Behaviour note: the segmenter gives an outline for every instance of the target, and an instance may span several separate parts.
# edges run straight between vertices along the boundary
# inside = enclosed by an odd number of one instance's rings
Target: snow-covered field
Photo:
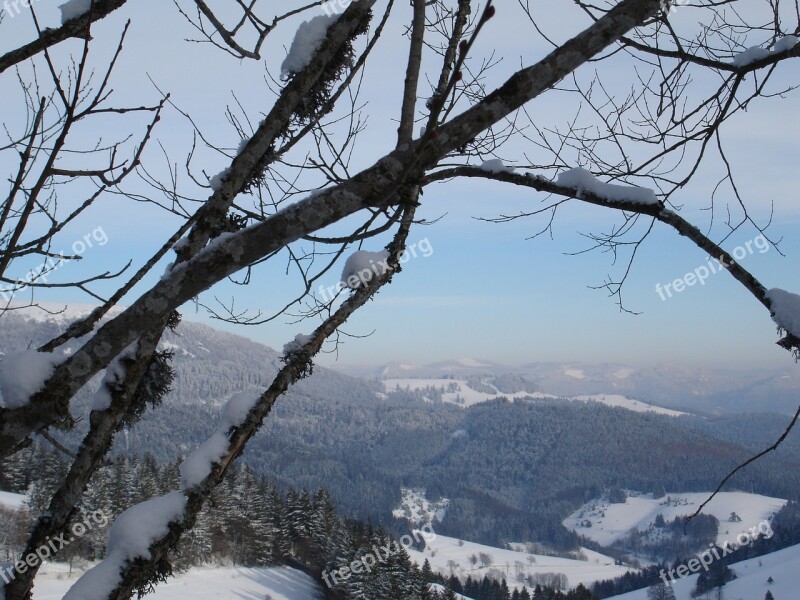
[[[577,397],[567,399],[588,402],[597,402],[612,407],[624,408],[636,412],[647,412],[676,417],[688,414],[687,413],[656,406],[620,395],[610,394],[598,394],[594,395],[575,396]]]
[[[762,600],[769,589],[776,600],[794,600],[798,598],[800,582],[800,544],[767,555],[731,565],[738,578],[725,585],[723,591],[725,600]],[[691,595],[698,576],[696,574],[678,580],[672,585],[677,600],[694,600]],[[613,597],[617,600],[647,600],[647,588]],[[771,585],[767,581],[771,576],[774,581]]]
[[[208,568],[193,568],[186,572],[170,579],[165,583],[158,586],[153,594],[149,594],[146,598],[154,600],[216,600],[222,598],[250,600],[311,600],[323,598],[321,589],[310,577],[296,570],[286,567],[262,568],[210,567]],[[37,578],[32,600],[60,600],[81,573],[75,571],[69,576],[67,565],[58,563],[46,564]]]
[[[669,494],[655,501],[651,494],[630,495],[624,504],[610,504],[606,498],[589,502],[563,521],[564,526],[605,546],[622,538],[634,527],[644,532],[655,520],[658,514],[662,514],[667,522],[677,517],[692,514],[708,497],[709,493],[691,493]],[[721,492],[704,508],[703,513],[715,516],[720,521],[718,542],[731,541],[741,532],[755,526],[775,513],[786,504],[786,500],[742,492]],[[741,518],[741,522],[730,522],[729,517],[733,511]],[[591,527],[580,526],[586,520],[591,521]]]
[[[538,399],[592,402],[597,402],[608,406],[624,408],[636,412],[649,412],[671,416],[679,416],[687,414],[682,412],[651,405],[625,396],[612,394],[600,394],[571,397],[564,398],[539,392],[529,392],[501,393],[495,389],[495,393],[477,391],[471,388],[465,380],[445,378],[406,378],[402,379],[384,379],[382,382],[387,393],[398,389],[423,390],[431,388],[442,391],[442,401],[465,407],[501,397],[515,399],[528,397]],[[489,381],[482,381],[483,385],[493,387]]]
[[[449,576],[452,572],[463,579],[470,575],[475,579],[481,579],[492,571],[506,579],[509,587],[519,587],[520,577],[560,573],[566,576],[568,585],[571,589],[581,583],[588,586],[594,581],[618,577],[631,569],[627,567],[614,565],[613,558],[585,549],[581,549],[587,560],[578,560],[532,554],[511,550],[500,549],[444,536],[436,535],[434,539],[426,538],[426,548],[421,552],[412,548],[408,549],[412,560],[421,565],[427,558],[433,570]],[[485,554],[491,557],[491,565],[481,567],[480,554]],[[478,560],[474,566],[471,559],[474,555]]]

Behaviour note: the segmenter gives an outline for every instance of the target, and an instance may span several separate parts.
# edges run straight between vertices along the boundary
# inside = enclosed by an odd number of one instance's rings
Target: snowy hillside
[[[595,581],[617,577],[629,571],[629,567],[615,565],[613,558],[585,549],[581,550],[582,557],[587,560],[580,560],[533,554],[522,551],[500,549],[439,535],[433,538],[427,538],[424,552],[409,548],[411,559],[421,565],[426,559],[430,562],[432,569],[448,576],[452,573],[464,580],[470,575],[474,579],[481,579],[487,575],[499,579],[506,578],[509,587],[519,587],[526,581],[549,583],[556,581],[554,575],[562,574],[561,580],[570,589],[582,583],[588,586]]]
[[[315,600],[323,597],[321,588],[308,576],[296,570],[286,567],[260,568],[221,567],[219,568],[195,568],[171,578],[165,583],[157,586],[155,592],[147,596],[148,600],[216,600],[220,598],[236,598],[257,600]],[[54,600],[62,598],[81,573],[74,571],[70,577],[68,565],[51,563],[44,567],[36,581],[32,600]]]
[[[478,385],[462,379],[440,378],[405,378],[403,379],[384,379],[382,382],[387,393],[398,390],[406,390],[419,391],[424,395],[426,391],[435,391],[437,396],[441,395],[442,401],[465,407],[502,397],[513,399],[529,398],[555,400],[597,402],[608,406],[623,408],[637,412],[649,412],[672,416],[680,416],[688,413],[668,409],[648,404],[621,395],[607,394],[584,395],[564,398],[545,393],[528,391],[502,392],[494,386],[489,378],[482,379]]]
[[[731,567],[738,577],[724,586],[723,592],[725,600],[762,600],[769,589],[776,600],[795,600],[798,596],[798,586],[800,586],[800,544],[767,555],[731,565]],[[695,574],[678,580],[672,585],[677,600],[694,600],[691,593],[699,576]],[[647,600],[647,588],[612,597],[616,600]],[[770,577],[774,580],[771,585],[767,581]]]
[[[655,501],[650,493],[634,495],[631,491],[625,503],[612,504],[605,498],[589,502],[562,522],[566,527],[605,546],[609,545],[622,538],[634,527],[644,532],[653,523],[659,513],[668,522],[676,517],[690,515],[708,498],[709,493],[695,493],[669,494]],[[720,521],[718,538],[719,542],[733,539],[739,533],[757,525],[775,513],[786,504],[786,500],[742,492],[721,492],[704,508],[703,513],[715,516]],[[741,518],[741,522],[730,522],[729,517],[733,511]]]

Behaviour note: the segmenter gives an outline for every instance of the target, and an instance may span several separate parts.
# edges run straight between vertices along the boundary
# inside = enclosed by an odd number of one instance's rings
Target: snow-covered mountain
[[[777,412],[793,415],[800,390],[800,370],[793,366],[777,369],[730,370],[668,365],[641,367],[612,363],[595,364],[575,363],[528,363],[520,365],[503,365],[480,359],[461,359],[422,365],[405,362],[390,363],[376,367],[335,367],[340,371],[361,377],[388,380],[428,379],[432,380],[449,379],[468,380],[492,376],[515,375],[529,381],[540,393],[563,397],[592,396],[602,395],[635,398],[644,403],[691,412],[701,412],[713,414],[748,412]]]

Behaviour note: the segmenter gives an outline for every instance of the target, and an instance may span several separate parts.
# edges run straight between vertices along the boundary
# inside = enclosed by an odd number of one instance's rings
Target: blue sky
[[[642,314],[624,314],[604,291],[590,288],[620,274],[624,264],[613,265],[610,255],[596,252],[570,256],[588,246],[582,233],[603,231],[618,218],[610,211],[574,202],[558,215],[552,238],[527,239],[545,223],[539,218],[497,225],[479,220],[530,208],[542,198],[535,193],[472,180],[426,188],[420,216],[438,222],[412,231],[410,241],[426,240],[434,252],[408,261],[402,273],[344,328],[350,334],[369,337],[347,339],[338,349],[340,364],[378,364],[396,360],[420,363],[470,356],[514,365],[533,361],[614,362],[636,365],[668,363],[716,366],[786,366],[792,357],[775,346],[776,330],[765,309],[726,273],[720,273],[662,302],[655,285],[669,283],[706,263],[704,252],[660,225],[643,246],[624,289],[625,306]],[[251,113],[268,110],[271,100],[261,63],[237,61],[207,47],[180,41],[193,34],[171,4],[132,3],[97,28],[97,50],[107,47],[106,35],[119,31],[126,17],[134,21],[114,86],[119,98],[138,104],[157,98],[150,79],[173,93],[173,100],[201,123],[216,142],[234,147],[239,141],[224,118],[225,105],[232,103],[231,89]],[[781,251],[751,252],[742,261],[766,285],[800,292],[800,207],[797,196],[797,95],[760,104],[732,123],[726,137],[742,191],[756,218],[766,219],[774,202],[772,238],[782,238]],[[64,248],[100,227],[109,240],[86,250],[82,263],[69,263],[58,273],[65,278],[100,269],[116,269],[130,259],[139,264],[177,227],[178,220],[149,205],[111,196],[60,238]],[[391,148],[402,80],[396,58],[403,49],[399,18],[408,18],[408,3],[400,3],[397,17],[368,72],[364,98],[370,123],[354,157],[354,165],[365,167]],[[502,19],[502,14],[479,41],[475,50],[504,58],[486,80],[491,86],[505,79],[519,63],[528,64],[546,50],[533,43],[522,19]],[[283,274],[285,263],[259,268],[251,286],[222,284],[201,298],[205,302],[235,298],[237,306],[269,312],[279,308],[296,289],[296,280]],[[217,325],[278,348],[298,333],[312,330],[314,322],[295,323],[288,317],[255,327]],[[158,129],[158,138],[180,167],[191,142],[191,129],[175,111],[168,111]],[[678,197],[687,204],[683,214],[703,228],[709,224],[705,207],[717,172],[710,171]],[[574,13],[566,19],[553,12],[542,19],[557,39],[578,32],[587,20]],[[0,23],[0,48],[9,47],[29,34],[28,17],[18,16]],[[531,104],[546,124],[561,124],[568,115],[558,94]],[[289,38],[279,34],[265,53],[274,70],[282,61]],[[221,156],[201,152],[198,165],[212,175],[226,165]],[[38,299],[86,303],[87,297],[74,293],[39,293]],[[758,233],[749,228],[727,242],[729,251],[754,239]],[[58,18],[53,5],[43,2],[35,5],[46,24]],[[182,309],[186,319],[208,321],[204,312],[189,304]],[[511,145],[500,152],[504,159],[519,159],[525,147]],[[608,74],[623,86],[630,75],[623,64]],[[164,271],[161,265],[127,301],[133,300]],[[74,41],[54,53],[60,58],[81,47]],[[339,267],[322,278],[323,285],[335,285]],[[160,151],[153,145],[147,158],[159,166]],[[784,76],[797,80],[797,67],[782,67]],[[378,250],[387,239],[378,237],[364,247]],[[338,358],[328,354],[320,362],[331,365]],[[9,99],[6,117],[19,107]],[[109,137],[117,134],[109,120]]]

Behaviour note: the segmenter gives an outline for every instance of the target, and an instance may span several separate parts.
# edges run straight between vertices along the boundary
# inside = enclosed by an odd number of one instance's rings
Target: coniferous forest
[[[506,582],[485,578],[481,581],[448,579],[432,572],[427,562],[420,568],[413,563],[405,549],[382,528],[339,516],[327,490],[281,490],[265,477],[257,474],[243,461],[227,472],[225,480],[199,515],[192,533],[184,537],[171,558],[171,568],[180,571],[196,565],[225,564],[244,566],[288,565],[299,568],[319,581],[328,597],[342,600],[370,598],[392,600],[438,600],[460,591],[477,600],[591,600],[594,596],[581,586],[567,593],[541,586],[530,592],[510,591]],[[160,466],[152,456],[119,456],[95,475],[86,492],[73,522],[84,520],[87,514],[103,514],[103,525],[111,523],[130,506],[169,492],[179,481],[179,461]],[[15,513],[0,510],[0,523],[6,535],[7,560],[23,551],[27,532],[34,515],[47,515],[47,503],[67,467],[67,462],[57,450],[36,444],[0,463],[0,490],[29,494],[28,510]],[[77,561],[99,560],[104,557],[108,529],[98,526],[72,541],[62,555],[71,565]],[[367,572],[349,572],[346,578],[329,576],[368,555],[378,556]],[[424,537],[417,535],[415,543],[424,546]]]

